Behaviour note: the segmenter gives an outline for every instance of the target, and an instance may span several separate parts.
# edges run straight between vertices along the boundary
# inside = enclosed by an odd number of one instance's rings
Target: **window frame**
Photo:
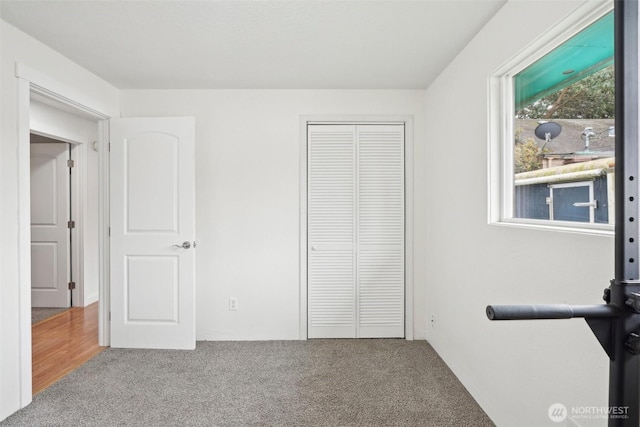
[[[613,10],[613,2],[607,1],[594,3],[588,2],[554,26],[492,73],[488,80],[489,103],[488,114],[488,192],[489,196],[488,211],[488,224],[495,225],[578,233],[614,236],[614,225],[565,221],[519,218],[514,217],[515,212],[514,139],[515,102],[514,77],[519,73],[575,35],[589,26]]]

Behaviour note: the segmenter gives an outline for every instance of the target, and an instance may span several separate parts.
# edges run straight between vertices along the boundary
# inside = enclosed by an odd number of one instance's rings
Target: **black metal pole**
[[[486,310],[487,317],[491,320],[524,320],[547,319],[568,319],[572,318],[605,319],[613,318],[619,316],[619,310],[609,305],[586,305],[574,306],[562,304],[556,304],[552,305],[530,305],[488,306]]]
[[[616,101],[616,174],[615,277],[610,287],[608,304],[623,309],[631,294],[640,292],[640,261],[639,252],[640,196],[638,184],[640,180],[640,166],[638,144],[638,9],[638,0],[615,0],[615,57]],[[609,408],[625,408],[628,418],[609,418],[609,427],[638,427],[640,418],[640,357],[627,349],[629,337],[640,332],[640,315],[634,310],[623,310],[621,316],[612,321],[612,346],[610,365]]]

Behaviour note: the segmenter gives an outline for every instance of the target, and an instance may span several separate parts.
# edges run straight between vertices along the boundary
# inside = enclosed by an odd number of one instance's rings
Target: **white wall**
[[[426,337],[498,426],[552,426],[546,412],[555,401],[570,406],[603,406],[607,398],[607,358],[582,320],[490,323],[483,314],[486,304],[561,302],[580,304],[597,303],[613,272],[613,238],[528,230],[487,225],[487,77],[496,68],[553,25],[548,16],[562,17],[582,1],[510,1],[426,91],[261,91],[257,90],[179,91],[123,91],[120,104],[117,90],[9,25],[1,22],[0,202],[0,420],[20,407],[18,277],[16,86],[13,67],[17,60],[39,70],[107,111],[121,110],[123,116],[191,115],[196,117],[198,266],[197,275],[197,338],[201,340],[244,339],[298,339],[299,197],[299,116],[314,114],[406,114],[414,116],[415,217],[414,324],[416,338]],[[230,295],[239,298],[239,311],[230,313],[227,306]]]
[[[300,116],[314,114],[363,114],[414,115],[415,161],[415,235],[424,236],[424,157],[426,136],[424,130],[424,91],[236,90],[181,91],[123,91],[121,95],[122,116],[196,116],[196,153],[197,287],[197,340],[266,340],[299,338],[299,271],[300,171]],[[425,276],[423,263],[417,262],[414,273],[415,338],[423,338],[426,321],[423,305]],[[415,241],[415,259],[424,259],[424,238]],[[228,311],[228,299],[238,297],[238,311]]]
[[[30,295],[23,292],[21,301],[18,249],[19,235],[28,235],[28,230],[19,230],[19,178],[21,171],[18,167],[18,155],[18,80],[15,76],[16,62],[26,65],[41,76],[40,84],[54,88],[70,98],[104,113],[118,114],[119,94],[115,88],[44,45],[0,20],[0,53],[1,57],[0,74],[1,111],[0,130],[0,234],[2,238],[0,248],[0,420],[30,402],[31,394],[30,386],[21,389],[21,384],[30,382],[21,378],[20,366],[30,366]],[[21,329],[27,332],[21,336]]]
[[[556,23],[550,18],[560,19],[583,2],[577,1],[509,1],[427,90],[426,133],[440,135],[438,144],[428,144],[429,157],[445,161],[430,162],[426,189],[430,207],[427,211],[427,316],[435,316],[435,323],[427,328],[427,339],[498,426],[534,426],[557,425],[548,418],[547,409],[555,402],[568,406],[607,406],[608,358],[583,320],[489,322],[485,315],[485,305],[547,303],[602,304],[602,292],[613,275],[613,237],[520,229],[487,224],[487,159],[488,75]],[[604,420],[580,420],[580,425],[605,425]]]
[[[97,301],[99,296],[99,181],[98,177],[99,161],[98,154],[92,144],[98,140],[98,126],[97,121],[61,110],[59,106],[51,105],[32,99],[30,107],[30,125],[31,131],[40,135],[72,143],[78,155],[82,157],[75,166],[74,173],[78,175],[76,197],[73,201],[75,208],[73,213],[77,226],[76,230],[82,230],[83,242],[73,241],[78,247],[74,249],[74,254],[82,250],[83,254],[83,261],[81,266],[74,265],[74,281],[80,284],[79,275],[82,275],[82,295],[79,288],[74,293],[74,307],[80,302],[85,306]],[[83,213],[77,212],[81,205]]]

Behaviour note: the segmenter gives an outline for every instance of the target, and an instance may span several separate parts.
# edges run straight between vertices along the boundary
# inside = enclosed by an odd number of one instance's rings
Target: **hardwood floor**
[[[32,326],[32,386],[34,395],[43,390],[102,351],[105,347],[98,346],[98,302],[85,307],[74,307],[51,318],[38,323]]]

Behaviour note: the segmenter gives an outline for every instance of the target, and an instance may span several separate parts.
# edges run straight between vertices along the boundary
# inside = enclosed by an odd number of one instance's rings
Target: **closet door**
[[[404,125],[362,125],[358,127],[357,150],[357,243],[356,250],[357,268],[358,338],[404,337],[405,272],[404,247],[405,228],[404,169]]]
[[[355,289],[355,263],[354,254],[355,232],[355,146],[356,126],[309,125],[308,130],[308,310],[308,338],[352,338],[356,336]]]
[[[308,338],[359,338],[404,337],[404,125],[309,125],[308,133]]]

